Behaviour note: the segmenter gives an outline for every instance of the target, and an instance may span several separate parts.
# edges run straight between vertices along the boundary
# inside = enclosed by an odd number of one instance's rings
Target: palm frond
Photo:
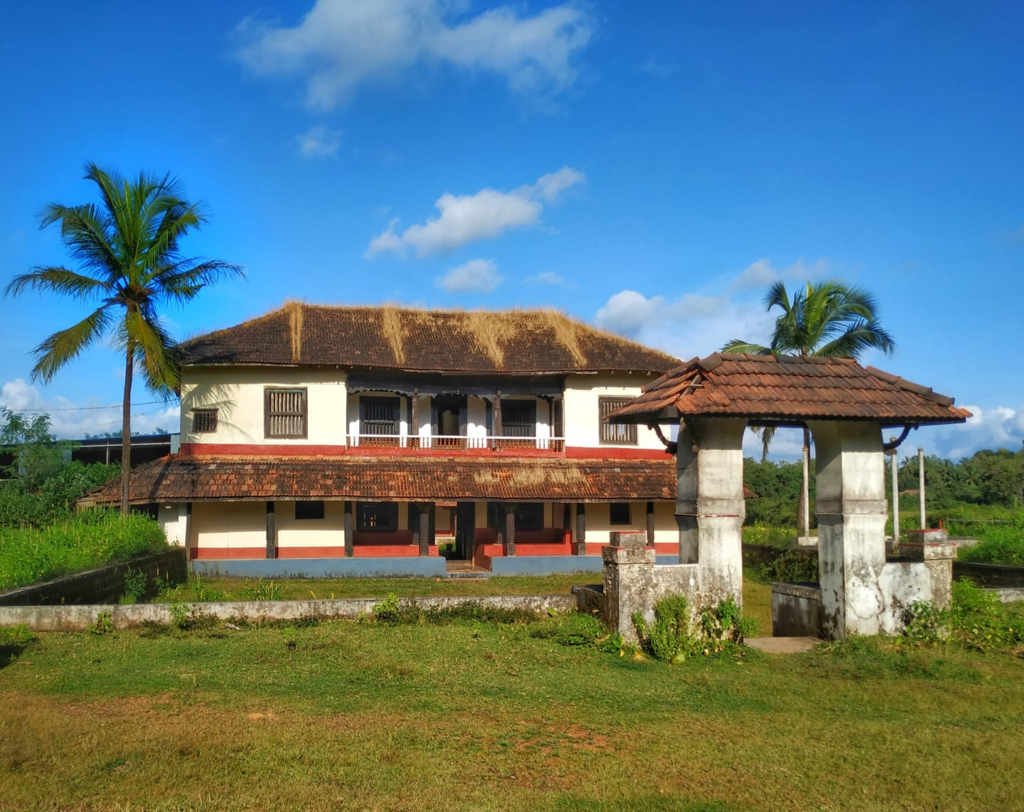
[[[51,291],[61,295],[85,298],[91,295],[99,295],[110,292],[107,285],[103,282],[59,266],[34,268],[31,272],[14,277],[5,288],[4,295],[18,295],[26,290]]]
[[[720,351],[724,353],[735,354],[744,354],[767,355],[772,353],[770,348],[762,345],[746,342],[740,339],[733,339],[723,346]]]
[[[181,303],[189,301],[197,295],[202,288],[228,278],[245,278],[244,267],[217,260],[200,260],[190,259],[181,261],[172,266],[154,271],[151,280],[163,296]]]
[[[109,303],[106,303],[80,322],[67,329],[56,332],[43,341],[34,351],[37,361],[32,373],[32,380],[41,379],[47,384],[59,369],[75,358],[94,341],[105,332],[110,323]]]
[[[131,352],[148,388],[155,393],[168,393],[176,390],[180,382],[180,370],[173,350],[175,342],[154,316],[130,309],[126,314],[123,323],[118,326],[118,342]]]

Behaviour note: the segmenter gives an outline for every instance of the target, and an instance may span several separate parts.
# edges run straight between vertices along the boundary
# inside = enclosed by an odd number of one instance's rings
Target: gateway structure
[[[510,573],[534,573],[600,570],[600,551],[615,530],[642,531],[657,553],[678,561],[679,533],[675,517],[676,469],[655,431],[645,427],[609,424],[602,418],[627,403],[679,360],[548,311],[433,311],[380,307],[332,307],[290,303],[266,316],[185,342],[181,390],[181,451],[131,472],[131,503],[153,505],[169,539],[186,546],[197,571],[247,575],[445,574],[447,565],[438,548],[444,543],[448,567]],[[98,503],[117,503],[117,486],[113,483],[94,495]]]

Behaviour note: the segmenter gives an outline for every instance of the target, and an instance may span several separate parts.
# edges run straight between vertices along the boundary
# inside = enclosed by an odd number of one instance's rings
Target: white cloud
[[[525,283],[531,285],[547,285],[557,287],[572,288],[577,287],[570,283],[557,273],[548,271],[544,271],[524,279]]]
[[[977,450],[1003,448],[1019,451],[1024,440],[1024,403],[1018,408],[1000,406],[985,408],[974,405],[963,405],[973,416],[963,424],[930,428],[926,427],[913,434],[906,444],[925,448],[926,453],[957,459],[973,455]]]
[[[589,14],[570,3],[549,8],[530,17],[518,6],[500,6],[470,17],[464,13],[467,3],[444,0],[318,0],[295,27],[247,18],[236,28],[237,58],[257,76],[297,76],[305,81],[307,103],[326,110],[349,99],[359,87],[371,82],[396,81],[405,71],[433,64],[449,64],[470,72],[493,73],[504,78],[513,92],[548,95],[572,86],[576,78],[575,58],[591,37],[594,24]]]
[[[435,285],[450,292],[477,292],[488,293],[494,291],[503,279],[497,272],[497,266],[493,260],[473,259],[459,266],[449,269],[444,276],[435,279]]]
[[[567,166],[557,172],[543,176],[535,184],[523,186],[510,192],[504,192],[486,188],[472,195],[443,194],[434,204],[440,213],[438,217],[428,219],[425,223],[412,225],[400,234],[395,231],[398,220],[392,220],[387,229],[372,239],[365,255],[371,259],[383,250],[401,253],[410,248],[420,257],[449,252],[474,242],[494,238],[511,229],[532,225],[538,223],[545,203],[553,203],[561,192],[586,180],[584,174]]]
[[[97,434],[118,431],[121,427],[121,407],[104,404],[78,404],[60,395],[48,402],[36,388],[22,379],[5,382],[0,389],[0,405],[14,411],[24,412],[31,417],[41,413],[49,413],[52,433],[62,439],[82,439],[86,433]],[[173,433],[177,433],[180,423],[180,408],[176,403],[160,404],[147,404],[132,408],[131,430],[142,434],[151,433],[158,427],[167,429]]]
[[[341,136],[340,131],[330,129],[323,125],[317,125],[296,137],[299,154],[306,158],[323,157],[329,157],[336,154],[341,142]]]
[[[750,265],[730,282],[727,291],[732,292],[740,292],[756,288],[766,288],[777,281],[782,280],[805,281],[816,279],[823,277],[830,267],[830,262],[825,258],[821,258],[811,263],[806,263],[802,257],[791,265],[782,269],[775,269],[769,259],[761,258]]]

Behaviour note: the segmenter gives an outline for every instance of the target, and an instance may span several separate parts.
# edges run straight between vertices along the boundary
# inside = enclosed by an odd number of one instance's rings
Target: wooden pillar
[[[502,437],[502,423],[501,400],[501,393],[499,389],[496,393],[493,403],[493,437]],[[499,445],[498,441],[494,441],[495,446]]]
[[[646,524],[647,546],[654,546],[655,542],[655,526],[654,503],[649,500],[646,504]]]
[[[505,556],[512,557],[516,556],[515,535],[516,531],[515,524],[515,515],[514,511],[510,511],[506,514],[505,521],[506,530],[505,543]]]
[[[431,542],[430,525],[430,519],[429,506],[420,504],[417,508],[417,519],[414,531],[414,541],[419,545],[419,556],[424,557],[429,556],[429,547]]]
[[[418,388],[414,388],[413,393],[410,399],[410,409],[409,442],[410,447],[415,448],[419,446],[419,399]]]
[[[275,503],[272,501],[266,501],[266,559],[277,559],[277,539],[275,517]]]
[[[574,551],[574,555],[586,555],[586,548],[585,537],[586,533],[585,506],[583,503],[577,503],[576,508],[576,525],[573,543]]]
[[[354,527],[353,504],[351,501],[346,501],[344,505],[344,541],[345,557],[350,558],[354,557]]]
[[[195,556],[195,546],[192,537],[192,501],[186,504],[185,537],[184,542],[186,550],[186,560],[191,561]]]

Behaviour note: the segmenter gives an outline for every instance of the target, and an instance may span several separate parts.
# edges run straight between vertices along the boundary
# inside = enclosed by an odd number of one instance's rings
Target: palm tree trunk
[[[809,517],[809,455],[810,433],[806,425],[803,429],[802,468],[802,485],[800,497],[799,510],[800,535],[805,538],[810,536]]]
[[[121,496],[120,510],[122,515],[128,516],[129,511],[130,456],[131,432],[130,428],[131,408],[131,389],[132,385],[134,354],[130,347],[126,352],[126,359],[125,378],[122,413]]]

